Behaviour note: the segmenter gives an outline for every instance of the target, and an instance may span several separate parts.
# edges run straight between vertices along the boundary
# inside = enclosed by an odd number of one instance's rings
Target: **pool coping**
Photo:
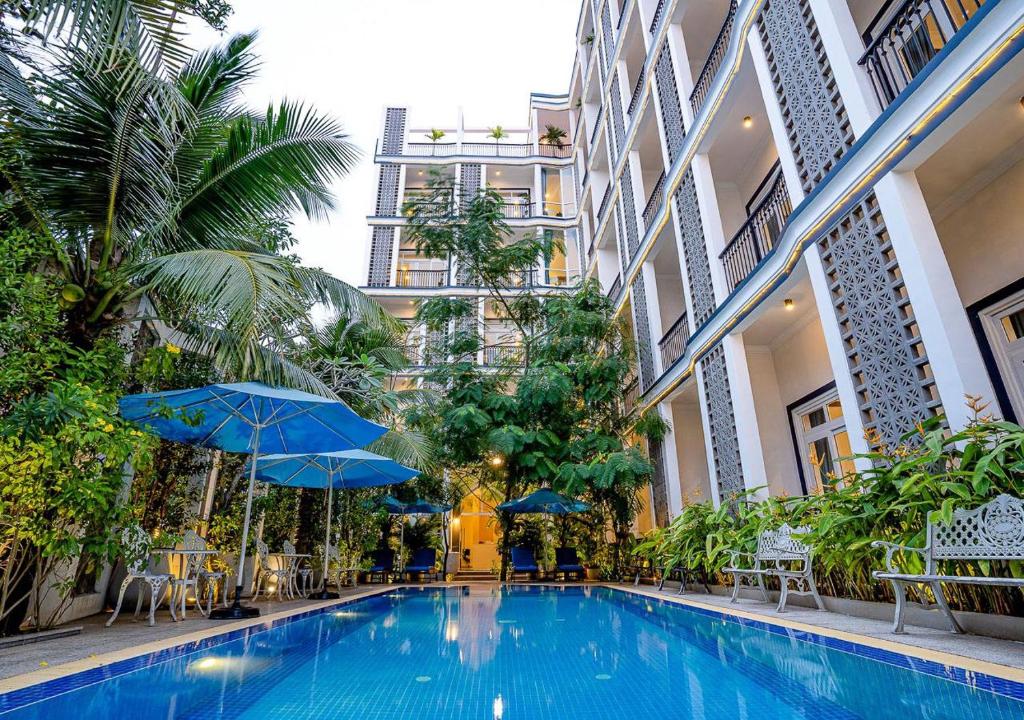
[[[48,697],[61,694],[271,629],[342,606],[409,588],[425,588],[421,585],[396,584],[368,589],[345,596],[246,620],[238,621],[50,667],[0,680],[0,716]],[[782,618],[771,617],[737,608],[724,608],[687,597],[667,596],[652,589],[598,582],[583,584],[642,597],[662,604],[680,606],[700,614],[842,651],[1019,700],[1024,702],[1024,669],[940,651]],[[528,586],[582,587],[573,583],[523,583]],[[468,583],[439,583],[431,587],[461,587]]]
[[[24,673],[0,680],[0,716],[48,697],[61,694],[120,676],[179,657],[201,651],[259,633],[342,606],[412,586],[397,584],[371,588],[345,596],[244,620],[234,621],[188,633]]]
[[[666,604],[682,606],[700,614],[808,642],[954,682],[1008,697],[1020,701],[1024,701],[1024,669],[969,657],[874,637],[751,612],[738,608],[725,608],[683,596],[667,596],[652,589],[598,582],[599,586]]]

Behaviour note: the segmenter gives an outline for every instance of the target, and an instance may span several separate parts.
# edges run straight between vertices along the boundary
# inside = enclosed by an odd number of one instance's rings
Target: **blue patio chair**
[[[525,547],[513,547],[511,550],[511,559],[510,578],[514,581],[517,574],[526,574],[535,578],[539,576],[541,572],[540,568],[537,563],[532,549]]]
[[[409,565],[405,568],[405,572],[411,576],[416,573],[421,581],[424,577],[432,577],[437,580],[439,574],[436,569],[436,550],[432,548],[424,548],[415,551],[412,556]]]
[[[387,582],[394,574],[395,552],[389,549],[375,551],[372,556],[372,564],[367,573],[368,581],[372,583],[375,577],[379,577],[381,583]]]
[[[584,579],[585,569],[580,562],[576,549],[569,547],[555,548],[555,569],[554,574],[557,579],[558,574],[562,574],[567,582],[571,576],[575,576],[578,580]]]

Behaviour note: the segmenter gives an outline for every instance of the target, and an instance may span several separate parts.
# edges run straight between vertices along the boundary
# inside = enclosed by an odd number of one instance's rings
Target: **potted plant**
[[[497,125],[492,128],[488,128],[489,132],[488,137],[489,137],[495,140],[495,145],[496,149],[495,154],[498,155],[498,149],[499,141],[510,136],[508,134],[501,125]]]
[[[560,149],[564,146],[564,141],[567,137],[567,132],[563,129],[555,125],[547,124],[545,127],[545,132],[540,138],[543,143],[549,145],[556,147]]]
[[[424,136],[432,142],[435,147],[432,147],[432,156],[436,153],[436,143],[446,135],[445,131],[435,128],[431,128],[430,132]]]

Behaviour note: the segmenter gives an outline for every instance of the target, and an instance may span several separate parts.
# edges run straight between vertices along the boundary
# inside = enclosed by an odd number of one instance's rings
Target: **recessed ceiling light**
[[[795,306],[794,300],[791,298],[785,298],[783,302],[784,306],[787,311],[792,311]]]
[[[748,115],[744,117],[742,123],[744,128],[748,128],[752,127],[753,123],[752,117]]]
[[[501,175],[501,171],[499,170],[498,169],[495,173],[496,176],[500,176]]]

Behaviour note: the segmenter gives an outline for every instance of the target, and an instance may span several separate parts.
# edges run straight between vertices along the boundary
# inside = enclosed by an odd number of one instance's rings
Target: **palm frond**
[[[426,436],[416,431],[393,429],[365,448],[370,451],[390,458],[403,465],[422,471],[428,471],[434,468],[436,464],[436,450],[434,446]]]

